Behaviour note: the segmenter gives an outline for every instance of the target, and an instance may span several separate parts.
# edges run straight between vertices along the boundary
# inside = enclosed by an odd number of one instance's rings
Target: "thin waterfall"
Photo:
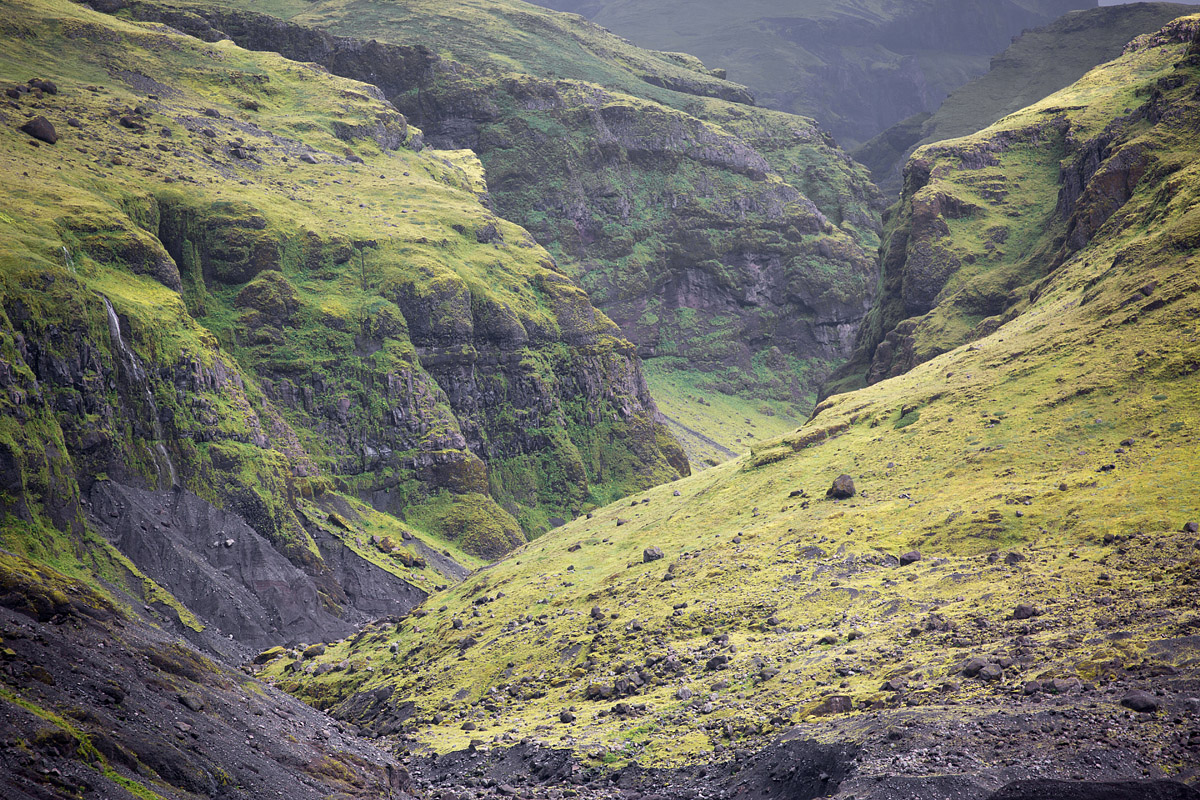
[[[177,485],[177,474],[172,461],[164,445],[165,436],[159,420],[158,410],[150,386],[147,373],[140,359],[125,342],[121,332],[119,319],[112,304],[106,297],[102,297],[105,305],[110,336],[117,351],[120,363],[130,384],[141,388],[153,431],[152,453],[155,463],[159,488],[169,489]]]

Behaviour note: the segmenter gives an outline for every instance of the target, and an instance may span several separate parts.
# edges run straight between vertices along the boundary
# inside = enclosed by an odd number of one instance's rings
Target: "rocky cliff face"
[[[226,35],[244,46],[278,52],[377,85],[433,147],[477,151],[488,175],[488,202],[497,213],[522,224],[589,293],[593,301],[637,345],[639,354],[682,371],[706,391],[737,395],[746,403],[775,400],[794,417],[806,412],[820,380],[848,354],[852,337],[873,294],[879,199],[866,177],[810,120],[733,103],[720,81],[688,90],[679,75],[704,78],[700,62],[682,55],[652,54],[684,69],[633,78],[627,64],[652,57],[574,20],[556,17],[551,21],[588,43],[587,70],[614,72],[617,88],[541,76],[535,58],[521,62],[531,73],[515,74],[490,53],[504,45],[503,33],[464,18],[459,40],[420,18],[386,17],[367,22],[334,7],[323,21],[305,15],[303,26],[245,11],[133,3],[125,12],[170,24],[212,41]],[[379,38],[367,41],[335,34],[343,30]],[[455,61],[431,55],[434,46],[453,54]],[[619,45],[632,53],[610,54]],[[334,32],[307,27],[318,23]]]

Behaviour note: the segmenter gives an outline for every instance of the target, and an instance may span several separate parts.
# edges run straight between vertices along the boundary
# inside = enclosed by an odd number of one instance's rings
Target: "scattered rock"
[[[185,707],[194,712],[200,712],[204,707],[204,702],[193,694],[182,693],[177,696],[178,701]]]
[[[1077,678],[1056,678],[1043,685],[1044,689],[1055,694],[1067,694],[1079,690],[1082,686],[1082,682]]]
[[[325,645],[319,643],[307,647],[303,652],[304,658],[314,658],[323,655],[326,651]]]
[[[652,546],[645,549],[643,553],[643,563],[649,563],[664,558],[664,553],[658,546]]]
[[[56,143],[58,139],[58,135],[53,125],[44,116],[37,116],[20,127],[20,131],[38,140],[52,145]]]
[[[40,90],[47,94],[54,95],[58,94],[58,88],[53,82],[48,80],[35,78],[27,83],[33,89]]]
[[[811,713],[815,716],[820,716],[843,713],[847,713],[853,709],[853,701],[849,696],[837,695],[833,695],[825,698]]]
[[[721,654],[711,657],[706,663],[704,668],[708,671],[715,671],[726,667],[730,660],[728,655]]]
[[[902,567],[907,566],[920,561],[921,559],[921,552],[914,550],[903,554],[899,558],[899,565]]]
[[[1120,704],[1125,707],[1140,713],[1152,713],[1158,711],[1161,705],[1159,700],[1154,696],[1147,692],[1140,690],[1132,690],[1121,699]]]
[[[563,710],[559,715],[560,722],[566,724],[573,723],[576,719],[576,715],[568,710]]]
[[[847,499],[853,497],[856,492],[855,486],[852,478],[847,474],[842,474],[835,480],[827,492],[827,497],[834,499]]]
[[[1183,531],[1187,533],[1195,533],[1200,532],[1200,523],[1193,521],[1189,521],[1183,526]]]

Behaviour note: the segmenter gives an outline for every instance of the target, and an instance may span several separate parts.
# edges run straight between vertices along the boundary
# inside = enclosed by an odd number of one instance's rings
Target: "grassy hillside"
[[[1164,24],[1195,9],[1180,3],[1134,3],[1072,12],[1046,26],[1021,33],[1005,51],[992,59],[988,72],[952,92],[933,114],[901,123],[854,151],[855,158],[869,167],[876,182],[890,195],[900,192],[903,165],[917,146],[968,135],[980,131],[998,120],[1072,84],[1096,66],[1117,57],[1128,42],[1139,35],[1160,29]]]
[[[791,735],[864,746],[848,791],[863,796],[907,776],[964,775],[987,787],[1030,774],[1105,779],[1165,774],[1196,778],[1182,699],[1197,680],[1195,584],[1200,575],[1197,439],[1200,295],[1197,284],[1197,44],[1200,17],[1190,17],[1136,43],[1125,55],[1059,93],[971,138],[919,151],[905,201],[914,206],[931,194],[964,213],[946,218],[945,247],[980,247],[975,266],[950,279],[964,292],[988,274],[980,235],[1003,217],[1011,248],[1044,254],[1014,310],[989,330],[886,381],[826,400],[805,427],[754,447],[750,455],[600,510],[526,546],[496,566],[437,596],[402,623],[373,627],[314,660],[283,656],[264,670],[281,687],[369,729],[397,728],[437,750],[529,737],[572,748],[602,763],[703,763],[756,746],[800,723]],[[1137,716],[1118,704],[1130,688],[1159,690],[1162,714]],[[857,493],[844,500],[826,496],[841,474],[852,476]],[[371,701],[384,686],[393,688],[392,701]]]
[[[1024,29],[1048,23],[1069,10],[1095,7],[1095,0],[1006,0],[983,2],[956,0],[805,0],[798,2],[759,0],[734,4],[707,0],[544,0],[541,5],[579,13],[642,46],[693,53],[711,65],[728,69],[729,78],[751,87],[761,105],[814,117],[846,147],[856,146],[911,114],[933,111],[947,94],[987,70],[988,60]]]
[[[13,5],[5,23],[0,78],[7,90],[0,150],[7,185],[0,197],[0,286],[6,387],[0,431],[5,487],[0,541],[6,549],[74,574],[106,577],[138,594],[172,601],[99,535],[91,503],[107,483],[149,492],[182,489],[242,520],[312,578],[329,609],[352,606],[328,557],[328,542],[340,542],[362,562],[431,590],[461,565],[495,557],[564,516],[678,475],[687,463],[655,416],[633,349],[525,232],[487,209],[479,162],[465,153],[411,150],[416,131],[370,87],[271,55],[185,37],[165,27],[126,23],[73,4],[37,1]]]
[[[287,26],[261,14],[262,6],[133,3],[120,13],[157,20],[213,40],[225,34],[251,49],[269,49],[377,84],[434,147],[474,149],[488,172],[490,202],[498,214],[524,225],[648,359],[662,358],[658,371],[680,373],[663,387],[683,382],[751,414],[763,402],[776,404],[790,420],[806,416],[821,381],[848,353],[872,288],[880,204],[866,174],[808,119],[748,106],[691,58],[646,52],[577,18],[517,3],[490,4],[485,12],[468,3],[361,4],[340,2],[273,5],[268,10],[292,20]],[[702,418],[703,436],[721,438],[719,417]]]

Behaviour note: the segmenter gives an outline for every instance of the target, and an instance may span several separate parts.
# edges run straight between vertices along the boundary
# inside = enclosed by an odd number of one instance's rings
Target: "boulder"
[[[921,559],[921,554],[919,551],[913,550],[899,556],[899,563],[901,567],[907,566],[920,561]]]
[[[1003,675],[1003,670],[998,664],[988,664],[980,670],[977,676],[981,681],[992,682],[999,681]]]
[[[978,675],[982,669],[988,665],[987,660],[980,658],[972,658],[965,663],[961,670],[962,674],[966,677],[974,677]]]
[[[1125,707],[1140,713],[1153,713],[1159,710],[1161,703],[1155,696],[1145,691],[1139,690],[1132,690],[1121,699],[1120,704]]]
[[[813,716],[820,716],[843,713],[847,713],[853,709],[853,702],[850,697],[841,695],[831,695],[823,700],[817,707],[812,710]]]
[[[1017,605],[1013,612],[1012,618],[1015,620],[1023,620],[1035,617],[1038,613],[1035,607],[1030,604],[1023,603]]]
[[[37,116],[21,126],[19,130],[35,139],[52,145],[56,143],[58,139],[58,135],[53,125],[44,116]]]
[[[649,563],[664,558],[664,553],[658,546],[651,546],[643,550],[643,563]]]
[[[853,497],[856,493],[855,485],[852,478],[847,474],[842,474],[835,480],[827,492],[827,497],[834,499],[847,499]]]

